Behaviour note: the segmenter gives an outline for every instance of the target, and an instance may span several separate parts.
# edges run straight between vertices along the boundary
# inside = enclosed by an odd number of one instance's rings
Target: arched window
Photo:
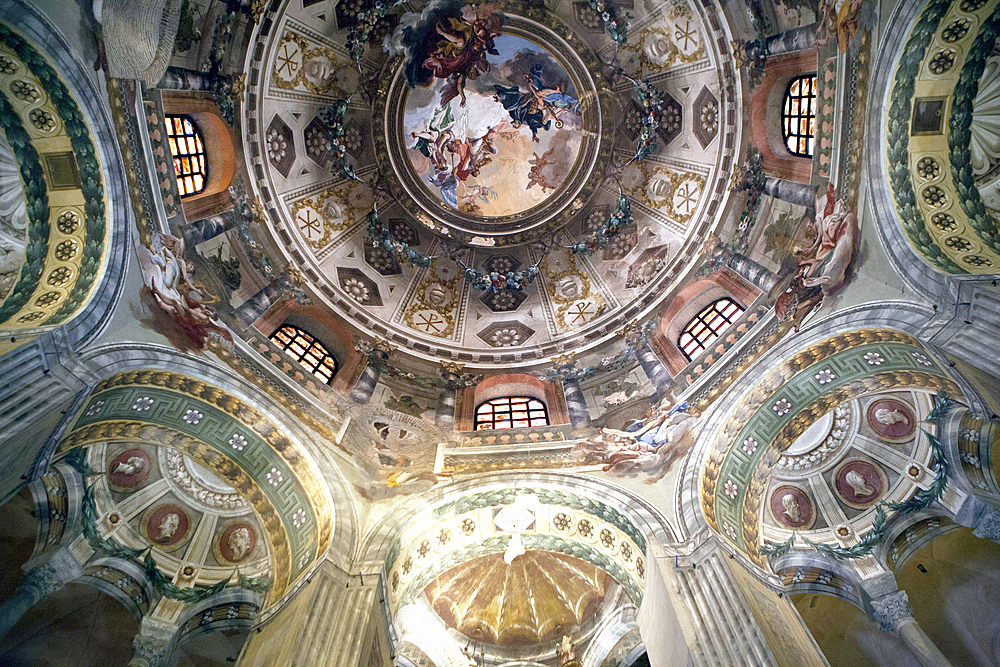
[[[537,399],[529,397],[501,397],[484,402],[477,407],[475,418],[475,430],[488,430],[532,427],[549,425],[548,413],[545,403]]]
[[[285,324],[271,335],[270,340],[288,354],[292,356],[299,364],[328,385],[331,384],[338,369],[338,365],[334,356],[312,335],[293,325]]]
[[[198,194],[204,191],[208,179],[207,158],[203,139],[199,128],[188,115],[169,115],[165,116],[167,132],[180,197]]]
[[[701,311],[690,320],[679,335],[678,344],[687,359],[691,360],[715,341],[744,312],[744,308],[730,298],[722,298],[715,301]]]
[[[787,150],[793,155],[812,158],[814,151],[815,121],[816,111],[816,75],[812,74],[793,78],[785,94],[782,109],[782,135]]]

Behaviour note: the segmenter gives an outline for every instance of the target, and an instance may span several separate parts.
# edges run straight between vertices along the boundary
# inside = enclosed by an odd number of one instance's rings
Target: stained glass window
[[[338,369],[336,358],[314,336],[299,328],[285,323],[271,335],[270,340],[292,357],[303,367],[326,384],[331,384]]]
[[[180,197],[201,193],[205,188],[207,181],[207,158],[203,140],[198,127],[190,117],[183,115],[169,115],[165,118],[168,138]]]
[[[687,359],[691,360],[715,341],[736,320],[740,317],[744,310],[738,303],[728,298],[722,298],[715,301],[701,311],[690,320],[684,328],[678,339],[678,344]]]
[[[476,410],[475,423],[475,430],[488,430],[533,427],[549,425],[549,420],[545,404],[540,400],[529,397],[503,397],[490,400],[479,405]]]
[[[797,77],[791,81],[785,94],[782,110],[782,133],[786,147],[791,154],[804,157],[812,157],[814,153],[816,104],[816,74]]]

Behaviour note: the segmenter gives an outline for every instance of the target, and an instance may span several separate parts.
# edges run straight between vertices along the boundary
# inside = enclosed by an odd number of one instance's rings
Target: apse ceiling
[[[735,89],[714,46],[729,43],[716,8],[675,1],[622,5],[631,15],[628,41],[617,50],[598,14],[586,2],[463,4],[404,5],[377,23],[356,68],[347,49],[348,28],[356,21],[357,3],[292,0],[270,25],[264,45],[251,53],[246,135],[257,191],[270,216],[272,244],[304,273],[311,298],[370,334],[388,338],[413,355],[430,360],[446,356],[483,365],[536,360],[595,345],[653,308],[697,265],[699,252],[725,204],[732,155],[739,144]],[[646,117],[634,83],[642,76],[663,99],[653,154],[632,162]],[[631,203],[631,221],[595,254],[577,254],[569,249],[607,223],[622,195]],[[539,276],[522,290],[481,290],[463,276],[466,268],[502,274],[535,268]],[[386,247],[370,242],[366,217],[374,208],[392,240],[432,260],[411,266]],[[323,114],[339,98],[348,98],[340,146],[331,144]],[[479,61],[455,45],[483,34]],[[357,181],[341,177],[343,160],[359,175]],[[462,66],[466,76],[448,76]]]

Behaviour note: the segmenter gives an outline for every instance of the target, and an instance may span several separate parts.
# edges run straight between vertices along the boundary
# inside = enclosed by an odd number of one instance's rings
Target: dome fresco
[[[0,537],[0,664],[168,667],[315,665],[530,667],[995,665],[1000,613],[970,602],[995,596],[1000,547],[1000,302],[996,281],[1000,0],[745,0],[329,0],[58,3],[12,0],[0,6]]]

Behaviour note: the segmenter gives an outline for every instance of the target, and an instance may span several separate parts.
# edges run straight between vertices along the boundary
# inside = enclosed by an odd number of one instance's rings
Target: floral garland
[[[439,376],[426,376],[402,370],[388,363],[388,352],[382,347],[356,335],[352,339],[354,349],[366,357],[370,363],[382,373],[386,373],[390,378],[408,383],[421,388],[457,389],[472,387],[483,380],[484,374],[453,373],[457,378],[449,381]]]
[[[607,248],[609,241],[634,221],[631,214],[631,200],[624,192],[619,183],[619,193],[615,208],[608,220],[587,239],[566,247],[575,254],[582,255],[591,255],[599,249]]]
[[[379,216],[376,203],[366,217],[367,225],[366,240],[372,247],[384,249],[394,257],[397,263],[420,267],[429,267],[432,261],[437,256],[427,256],[415,250],[405,243],[396,240],[382,222]]]
[[[466,266],[463,262],[459,262],[465,270],[465,278],[475,289],[497,293],[503,290],[522,291],[527,284],[531,284],[539,274],[539,267],[541,258],[535,263],[523,271],[510,271],[505,274],[495,271],[484,273]]]
[[[605,357],[597,364],[580,369],[576,368],[550,368],[536,374],[537,378],[548,381],[571,379],[581,381],[588,379],[599,374],[621,370],[630,366],[637,358],[637,352],[646,342],[652,330],[655,326],[655,320],[650,320],[638,331],[624,336],[626,345],[615,357]]]
[[[404,4],[406,0],[393,0],[389,2],[382,0],[376,0],[366,8],[357,13],[355,23],[349,27],[347,37],[347,46],[350,57],[360,70],[360,60],[364,53],[366,43],[370,40],[372,33],[377,25],[386,15],[389,11]]]
[[[203,601],[222,591],[231,583],[232,575],[210,586],[200,585],[184,588],[176,586],[169,577],[160,570],[152,554],[153,544],[143,549],[130,548],[115,543],[101,536],[97,526],[97,513],[94,495],[94,482],[85,487],[82,502],[82,531],[90,546],[96,554],[133,561],[143,555],[142,564],[145,573],[150,582],[162,596],[189,604]],[[65,457],[65,461],[84,477],[101,475],[86,463],[86,456],[82,447],[76,447]],[[271,578],[264,576],[250,578],[237,571],[237,586],[252,592],[264,593],[270,589],[273,583]]]
[[[250,229],[249,225],[255,218],[254,205],[249,202],[241,176],[230,187],[230,200],[234,207],[235,227],[237,236],[250,260],[253,267],[263,276],[288,291],[300,305],[308,305],[312,303],[311,298],[297,286],[295,279],[291,274],[291,269],[278,273],[274,268],[268,255],[264,252],[262,247],[254,238]]]
[[[627,42],[628,21],[633,17],[629,14],[620,10],[615,3],[608,0],[589,0],[590,7],[599,14],[605,25],[611,38],[615,43],[617,48],[623,45]]]
[[[813,549],[818,552],[840,560],[861,558],[870,554],[875,547],[883,540],[888,532],[888,520],[887,509],[901,515],[915,512],[925,509],[941,498],[947,486],[949,467],[944,450],[937,436],[925,430],[932,452],[932,461],[936,471],[934,479],[927,489],[923,489],[905,501],[894,503],[878,503],[872,527],[857,543],[849,547],[819,543],[803,536],[803,540]],[[934,408],[924,421],[939,427],[941,420],[956,402],[944,391],[934,396]],[[795,533],[784,543],[764,542],[759,551],[767,557],[779,556],[788,552],[794,543]]]
[[[339,98],[330,107],[320,113],[320,117],[325,125],[329,146],[335,157],[331,166],[331,170],[334,175],[346,179],[363,183],[367,183],[358,176],[347,154],[346,146],[344,142],[346,113],[350,98]]]

